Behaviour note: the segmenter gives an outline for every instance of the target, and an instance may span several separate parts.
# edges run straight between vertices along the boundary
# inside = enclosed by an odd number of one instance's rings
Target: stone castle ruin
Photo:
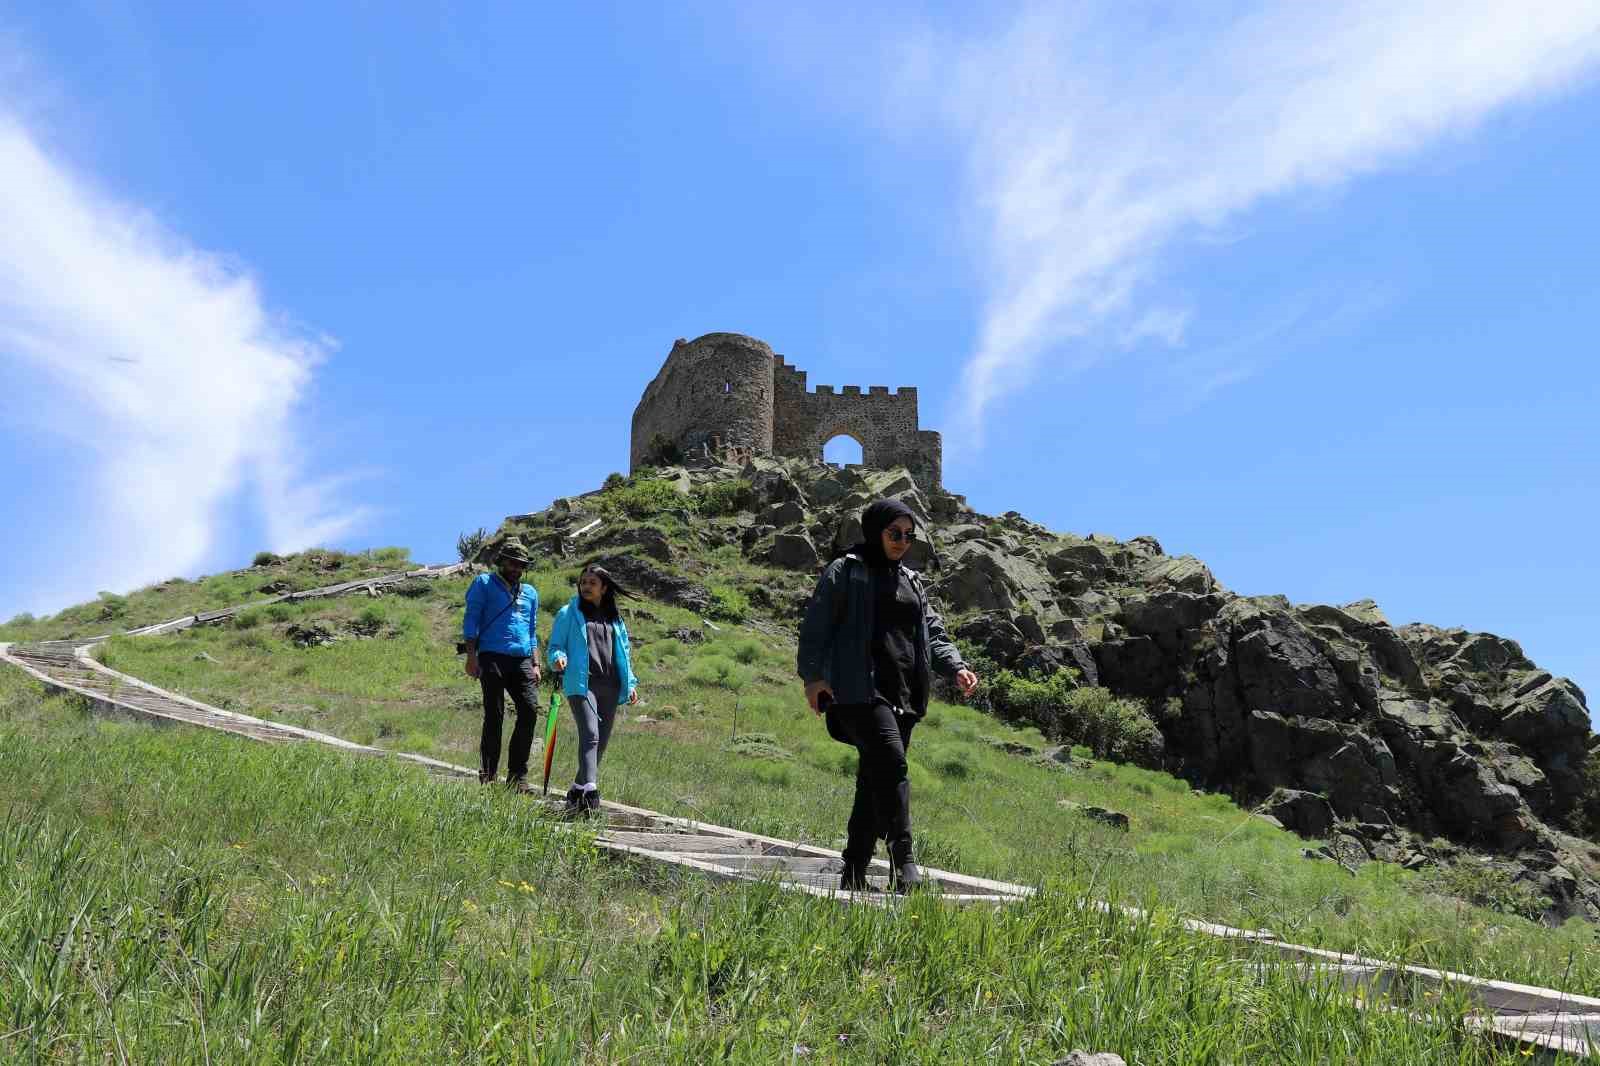
[[[630,469],[660,464],[664,455],[675,452],[687,459],[741,460],[757,454],[822,461],[824,444],[839,436],[849,436],[861,446],[863,465],[871,468],[906,467],[919,486],[928,490],[941,489],[942,444],[939,432],[919,429],[917,388],[846,386],[837,392],[825,384],[808,391],[806,372],[792,367],[764,341],[736,333],[709,333],[692,341],[676,340],[660,371],[646,388],[632,419]]]

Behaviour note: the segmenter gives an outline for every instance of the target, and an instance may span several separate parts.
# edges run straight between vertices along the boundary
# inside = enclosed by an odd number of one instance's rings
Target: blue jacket
[[[580,696],[588,694],[589,652],[585,622],[578,595],[557,613],[547,647],[547,662],[551,669],[556,669],[555,655],[563,652],[567,656],[563,685],[564,695]],[[630,698],[637,684],[631,669],[629,637],[625,624],[620,618],[612,624],[614,661],[619,681],[619,692],[623,700]]]
[[[487,573],[476,577],[467,590],[462,632],[465,640],[477,639],[479,651],[529,658],[537,654],[536,623],[539,597],[533,586],[522,582],[514,599],[499,574]]]

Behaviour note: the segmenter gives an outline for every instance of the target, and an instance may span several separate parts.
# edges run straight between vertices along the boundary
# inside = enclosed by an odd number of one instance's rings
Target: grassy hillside
[[[1335,865],[1301,858],[1306,842],[1257,819],[1222,795],[1197,793],[1172,776],[1076,755],[1068,764],[1039,756],[1045,739],[964,707],[938,704],[915,734],[910,753],[918,843],[925,862],[971,873],[1033,883],[1063,878],[1106,895],[1332,948],[1360,951],[1497,977],[1600,993],[1595,927],[1574,920],[1557,930],[1463,902],[1462,895],[1491,900],[1515,887],[1452,872],[1450,880],[1371,862],[1354,875]],[[853,783],[854,751],[832,741],[805,708],[792,669],[791,627],[768,616],[757,629],[726,620],[713,632],[694,614],[662,603],[636,599],[628,609],[645,703],[621,723],[601,778],[606,796],[654,809],[826,844],[839,844]],[[378,599],[357,596],[250,610],[226,625],[200,627],[169,636],[113,639],[100,652],[111,666],[218,706],[316,728],[355,740],[476,765],[478,693],[452,652],[467,578],[426,581]],[[388,549],[356,557],[320,552],[194,583],[169,583],[126,596],[122,609],[131,623],[168,617],[224,589],[240,600],[250,588],[338,580],[404,554]],[[692,573],[729,599],[781,603],[806,585],[803,575],[764,570],[724,547],[695,554]],[[541,591],[543,623],[570,597],[577,568],[546,568],[528,575]],[[1129,814],[1132,829],[1122,833],[1075,813],[1066,803],[1103,806]],[[31,626],[30,636],[52,636],[81,624],[85,608]],[[552,787],[563,789],[571,774],[570,721],[566,719]],[[291,635],[320,628],[334,643],[300,647]]]
[[[21,1062],[742,1062],[1049,1063],[1073,1047],[1111,1049],[1142,1063],[1509,1063],[1529,1060],[1460,1030],[1458,1004],[1432,1004],[1429,1019],[1359,1010],[1349,997],[1234,958],[1223,943],[1183,933],[1166,910],[1138,923],[1085,905],[1124,877],[1194,865],[1223,877],[1227,864],[1278,845],[1225,804],[1110,767],[1057,774],[1001,757],[981,743],[986,724],[949,708],[924,749],[975,757],[964,779],[921,759],[919,807],[934,849],[995,867],[1030,856],[1046,887],[1038,899],[1002,911],[949,909],[926,897],[885,912],[606,860],[578,833],[542,820],[518,797],[312,746],[274,747],[220,735],[102,723],[8,670],[0,684],[0,1059]],[[721,701],[687,678],[701,657],[676,666],[663,654],[654,690],[686,705],[673,731],[627,728],[606,777],[641,802],[692,789],[697,804],[795,831],[832,826],[841,814],[838,766],[816,765],[803,723],[786,729],[775,704],[762,713],[776,743],[806,752],[782,763],[715,754]],[[227,654],[223,668],[257,680],[256,705],[271,705],[277,674],[249,672],[273,646],[261,628],[155,641],[149,662],[192,662],[196,649]],[[1057,794],[1127,797],[1137,828],[1126,841],[1106,838],[1053,812]],[[329,666],[310,658],[297,683],[325,692],[336,725],[343,695]],[[1393,885],[1339,883],[1352,908],[1400,898]],[[1152,859],[1205,818],[1216,819],[1182,861]],[[420,601],[400,612],[422,633],[445,604]],[[381,642],[368,641],[346,665],[375,667]],[[360,696],[378,707],[401,705],[381,683]],[[1244,892],[1254,866],[1230,875]],[[765,652],[749,668],[777,672]]]

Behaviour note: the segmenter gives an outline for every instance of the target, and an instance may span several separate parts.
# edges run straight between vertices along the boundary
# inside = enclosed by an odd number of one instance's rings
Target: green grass
[[[1241,927],[1264,928],[1300,942],[1391,957],[1494,977],[1600,993],[1600,961],[1594,927],[1576,920],[1557,930],[1445,896],[1439,880],[1374,863],[1354,877],[1336,866],[1301,859],[1306,842],[1255,817],[1222,795],[1196,793],[1172,776],[1103,761],[1080,760],[1070,769],[998,750],[989,741],[1011,739],[1041,749],[1047,742],[1036,730],[1017,730],[971,708],[938,704],[914,733],[910,756],[918,845],[928,862],[984,876],[1033,884],[1062,876],[1093,885],[1116,884],[1135,901]],[[701,628],[692,614],[659,604],[636,602],[628,609],[643,705],[622,718],[602,772],[606,796],[667,812],[837,847],[853,790],[855,752],[831,740],[801,700],[789,648],[741,627],[726,626],[701,645],[686,646],[666,635],[673,627]],[[438,580],[426,597],[345,598],[290,606],[296,621],[319,619],[335,630],[377,610],[385,635],[297,649],[280,633],[287,623],[263,622],[245,631],[206,626],[166,637],[114,639],[102,652],[113,667],[223,707],[323,730],[354,740],[475,765],[480,718],[478,693],[452,652],[466,578]],[[792,760],[741,758],[725,750],[736,734],[767,734]],[[1129,813],[1132,830],[1119,833],[1059,805],[1060,799]],[[572,576],[566,571],[536,571],[530,579],[553,588]],[[572,749],[562,746],[553,780],[564,785]]]
[[[919,854],[927,864],[1050,888],[1044,899],[1010,916],[950,916],[919,905],[897,916],[863,915],[606,864],[505,800],[337,755],[255,748],[229,739],[101,726],[0,670],[0,800],[9,833],[35,833],[0,860],[0,878],[34,876],[74,831],[106,901],[160,894],[164,854],[221,874],[222,893],[250,902],[206,934],[225,946],[314,927],[321,907],[369,938],[455,900],[450,938],[379,949],[358,970],[274,992],[272,1021],[246,1022],[238,1004],[217,1007],[224,1032],[259,1032],[262,1062],[290,1058],[286,1033],[349,1050],[371,1032],[372,1061],[465,1057],[493,1061],[570,1060],[779,1061],[799,1043],[813,1050],[799,1061],[918,1061],[936,1054],[1047,1062],[1070,1046],[1097,1045],[1148,1061],[1493,1061],[1486,1049],[1454,1033],[1349,1012],[1349,1001],[1257,979],[1219,949],[1175,933],[1173,916],[1202,917],[1322,946],[1600,995],[1595,928],[1576,920],[1557,930],[1450,898],[1441,879],[1371,863],[1357,875],[1299,858],[1306,842],[1168,775],[1080,756],[1071,767],[999,750],[1002,741],[1043,749],[1048,739],[966,707],[936,704],[914,734],[910,755]],[[705,631],[692,613],[638,599],[625,604],[644,703],[620,722],[600,778],[609,799],[837,847],[854,790],[855,751],[832,741],[801,700],[790,643],[740,624]],[[161,637],[111,639],[100,653],[115,668],[219,706],[468,765],[476,764],[480,698],[453,653],[467,577],[432,581],[421,594],[269,605],[232,622]],[[376,558],[312,559],[128,594],[119,626],[182,614],[204,589],[208,609],[250,598],[227,591],[283,578],[304,587],[349,578]],[[126,1023],[176,1060],[203,1058],[175,997],[149,991]],[[299,878],[328,878],[306,902],[204,864],[242,840]],[[725,546],[684,561],[694,579],[727,588],[790,587],[804,578],[764,571]],[[372,994],[407,952],[443,998],[399,1000],[432,1023],[404,1023]],[[93,1004],[102,978],[92,967],[69,978],[73,1033],[107,1035],[122,1009]],[[479,927],[507,861],[541,847],[561,860],[500,902],[493,934]],[[916,969],[925,946],[905,932],[913,916],[962,951],[941,978]],[[580,560],[530,572],[548,614],[569,600]],[[673,961],[662,978],[657,953],[684,951],[690,931],[706,953],[718,928],[729,940],[692,980]],[[847,956],[859,977],[811,974],[804,951],[768,941],[785,936]],[[1130,926],[1084,912],[1084,897],[1124,899],[1159,915],[1149,926]],[[106,609],[104,599],[0,637],[53,636]],[[62,1024],[40,1015],[0,1050],[26,1056]],[[1121,833],[1059,805],[1062,800],[1127,812],[1133,826]],[[590,954],[530,977],[529,944]],[[283,1013],[303,993],[365,1023]],[[297,648],[286,631],[315,623],[341,636],[332,646]],[[1151,1007],[1124,998],[1129,966],[1149,972]],[[23,982],[10,927],[0,927],[9,981]],[[461,835],[462,858],[425,830],[432,824]],[[553,785],[572,769],[567,722]],[[396,805],[394,819],[363,803],[364,789]],[[704,644],[685,645],[667,634],[680,627],[707,634]],[[546,911],[584,931],[575,938],[544,924]],[[3,1012],[15,986],[0,986],[0,1035],[11,1031]],[[1029,962],[1034,942],[1062,957]],[[597,890],[569,900],[575,876]],[[202,986],[215,961],[191,963]],[[921,1026],[913,1047],[895,1025]],[[1149,1027],[1130,1033],[1120,1010]],[[259,957],[284,964],[281,944]],[[484,989],[471,1005],[460,988]],[[1270,1056],[1266,1039],[1292,1051]]]
[[[949,908],[928,897],[891,909],[850,908],[757,885],[718,885],[664,866],[619,864],[504,791],[431,779],[415,769],[308,746],[277,747],[197,732],[100,723],[8,672],[0,691],[0,1058],[20,1062],[666,1062],[1050,1063],[1073,1047],[1115,1049],[1133,1063],[1505,1063],[1527,1061],[1461,1030],[1459,1003],[1425,1004],[1422,1017],[1359,1010],[1350,995],[1236,958],[1224,943],[1186,933],[1166,910],[1138,921],[1088,904],[1118,886],[1062,872],[1034,901],[1002,910]]]

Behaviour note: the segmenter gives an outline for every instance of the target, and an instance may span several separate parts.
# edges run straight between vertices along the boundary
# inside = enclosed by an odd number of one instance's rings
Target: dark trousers
[[[537,698],[531,658],[480,651],[478,655],[480,685],[482,690],[484,715],[480,744],[481,770],[490,777],[497,774],[500,756],[505,694],[509,692],[515,709],[515,717],[508,755],[508,777],[513,778],[526,776],[537,714]]]
[[[827,729],[833,738],[856,747],[859,753],[854,800],[847,828],[847,843],[842,855],[848,864],[862,869],[872,860],[879,837],[886,841],[892,863],[911,861],[910,788],[906,752],[916,717],[909,714],[896,714],[892,708],[880,703],[867,706],[846,706],[830,708],[826,714]]]

